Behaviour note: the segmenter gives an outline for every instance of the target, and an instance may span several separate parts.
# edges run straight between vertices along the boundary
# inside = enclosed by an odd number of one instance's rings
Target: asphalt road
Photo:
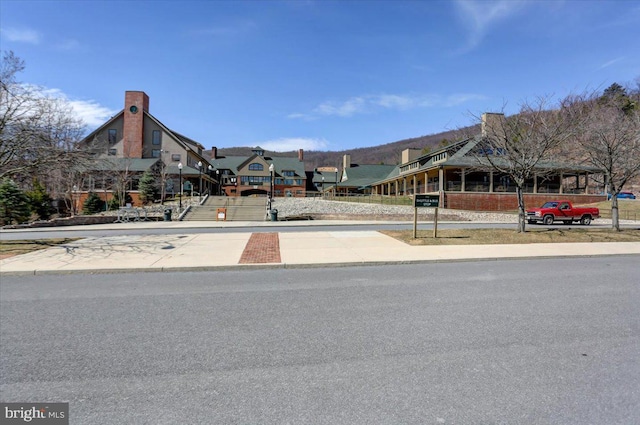
[[[69,401],[71,424],[612,424],[640,424],[640,269],[635,256],[574,259],[476,262],[398,266],[175,273],[3,277],[0,283],[0,401]]]
[[[142,235],[189,234],[216,233],[228,233],[247,232],[251,233],[264,232],[303,232],[307,231],[314,232],[319,230],[326,231],[365,231],[396,230],[413,230],[413,223],[400,222],[398,223],[322,225],[298,226],[280,226],[276,225],[262,226],[230,227],[218,227],[170,228],[163,228],[161,223],[156,227],[148,229],[123,226],[123,229],[107,229],[95,230],[90,226],[76,226],[72,229],[58,228],[50,228],[40,231],[31,229],[27,231],[0,231],[0,240],[29,240],[53,238],[78,237],[101,237],[125,235],[127,236]],[[497,228],[516,229],[516,223],[490,223],[457,222],[453,223],[438,223],[438,229],[456,229]],[[573,227],[580,228],[585,228],[579,225],[565,225],[559,224],[551,226],[528,225],[530,229],[543,228],[559,228],[568,229]],[[433,229],[433,223],[418,223],[419,230]],[[597,228],[608,229],[612,225],[601,223],[591,225],[590,228]],[[638,225],[624,225],[621,227],[632,228],[638,228]]]

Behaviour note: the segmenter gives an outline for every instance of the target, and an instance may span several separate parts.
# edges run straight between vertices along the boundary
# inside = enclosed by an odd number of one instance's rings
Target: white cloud
[[[372,99],[373,103],[380,106],[384,108],[393,109],[402,109],[400,110],[409,109],[415,107],[424,101],[406,96],[396,95],[381,95],[374,99]]]
[[[260,147],[266,150],[277,152],[283,152],[292,151],[300,149],[318,151],[327,150],[329,144],[325,139],[302,138],[279,138],[281,139],[270,140],[257,143]]]
[[[460,93],[458,94],[454,94],[447,97],[443,103],[443,106],[447,107],[451,107],[460,105],[469,102],[477,100],[482,100],[486,99],[486,96],[477,94],[469,93]]]
[[[31,29],[25,28],[2,28],[1,31],[2,35],[10,41],[15,42],[20,42],[34,44],[40,44],[40,34],[36,31]]]
[[[600,70],[611,66],[618,62],[622,61],[623,60],[627,58],[625,57],[620,57],[616,58],[607,62],[606,62],[599,67],[598,66],[598,70]]]
[[[47,96],[65,101],[73,110],[76,115],[90,128],[95,128],[101,125],[119,111],[113,110],[101,105],[97,102],[92,100],[71,100],[65,93],[58,89],[46,89],[44,92]]]
[[[75,39],[68,39],[63,41],[56,44],[55,49],[67,51],[74,50],[80,47],[81,45],[79,41]]]
[[[72,108],[85,123],[90,127],[94,128],[101,125],[115,114],[117,111],[110,109],[99,104],[95,101],[74,100],[69,102]]]
[[[383,110],[407,110],[419,108],[436,107],[450,107],[465,103],[472,100],[483,99],[484,96],[476,94],[454,94],[444,98],[434,95],[407,95],[384,94],[380,95],[366,95],[354,97],[341,102],[333,101],[323,102],[309,113],[293,113],[288,115],[287,118],[294,119],[314,120],[328,116],[349,117],[359,114],[374,113]]]
[[[344,117],[348,117],[358,113],[365,113],[369,102],[365,98],[359,97],[355,97],[343,102],[325,102],[316,107],[313,112],[318,115],[336,115]]]
[[[462,51],[467,51],[472,49],[479,45],[486,34],[491,31],[492,27],[501,21],[517,13],[527,2],[527,0],[499,0],[495,1],[465,0],[455,0],[455,4],[458,14],[463,21],[464,27],[469,31],[467,44]]]

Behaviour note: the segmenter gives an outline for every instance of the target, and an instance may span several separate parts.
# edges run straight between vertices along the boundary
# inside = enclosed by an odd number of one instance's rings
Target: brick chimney
[[[123,132],[123,153],[125,157],[132,158],[142,158],[143,148],[144,120],[144,112],[148,112],[149,108],[149,98],[144,92],[138,91],[125,91],[124,117]]]
[[[303,149],[299,149],[298,154],[298,159],[301,163],[302,161],[303,163],[304,157]]]
[[[211,149],[211,158],[213,159],[217,159],[217,147],[213,146]]]

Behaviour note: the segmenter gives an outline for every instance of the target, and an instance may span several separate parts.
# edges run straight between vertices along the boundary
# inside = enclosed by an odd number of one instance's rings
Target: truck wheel
[[[590,225],[592,220],[591,217],[592,216],[586,215],[580,219],[580,223],[583,225]]]
[[[551,215],[545,215],[543,219],[543,224],[548,225],[552,225],[554,220],[554,217]]]

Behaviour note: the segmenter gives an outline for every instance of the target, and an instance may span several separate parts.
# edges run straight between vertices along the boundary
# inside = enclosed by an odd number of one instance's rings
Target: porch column
[[[428,191],[428,173],[426,172],[425,171],[424,176],[425,186],[424,193],[427,193]]]
[[[442,168],[441,167],[438,171],[439,175],[438,188],[439,193],[444,191],[444,169]]]
[[[589,177],[589,173],[587,172],[585,172],[585,184],[584,193],[585,195],[588,194],[588,189]]]
[[[413,178],[413,194],[415,194],[417,189],[417,180],[418,176],[416,175],[414,175]]]
[[[463,168],[461,170],[461,192],[465,192],[466,190],[466,170],[467,169]]]
[[[492,169],[489,173],[489,184],[490,182],[489,191],[491,193],[495,192],[494,191],[494,174]]]
[[[533,193],[536,194],[538,193],[538,177],[537,173],[534,173],[534,180]]]
[[[560,175],[559,194],[563,194],[563,181],[564,177],[562,171],[560,174]]]

